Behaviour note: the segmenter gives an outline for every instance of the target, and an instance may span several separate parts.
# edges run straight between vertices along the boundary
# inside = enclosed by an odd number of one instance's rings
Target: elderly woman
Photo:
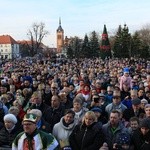
[[[145,106],[145,110],[144,108],[146,118],[150,118],[150,104],[146,104]]]
[[[73,101],[73,108],[72,109],[75,113],[75,124],[77,124],[81,123],[81,121],[84,115],[88,110],[87,108],[83,107],[84,101],[79,97],[75,97],[75,99]]]
[[[84,115],[82,122],[82,124],[77,125],[74,129],[69,138],[70,143],[72,150],[99,150],[99,149],[103,144],[104,140],[104,136],[99,128],[98,126],[97,128],[96,117],[94,113],[95,112],[89,111]]]
[[[4,116],[4,126],[0,131],[0,147],[11,147],[13,141],[16,136],[20,131],[20,128],[19,130],[17,125],[16,127],[17,120],[16,116],[12,114],[8,114]]]

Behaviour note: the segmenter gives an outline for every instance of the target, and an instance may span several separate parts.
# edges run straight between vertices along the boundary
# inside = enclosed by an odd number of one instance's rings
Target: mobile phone
[[[94,102],[97,103],[99,102],[99,98],[93,98]]]

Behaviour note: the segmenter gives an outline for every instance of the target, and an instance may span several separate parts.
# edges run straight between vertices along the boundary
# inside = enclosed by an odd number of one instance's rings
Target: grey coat
[[[120,122],[118,126],[114,132],[114,134],[111,130],[111,125],[109,121],[108,123],[107,123],[102,126],[102,130],[105,135],[106,139],[106,143],[108,144],[109,148],[109,150],[112,150],[113,148],[113,144],[117,142],[116,141],[121,133],[128,133],[127,127],[126,129],[121,122]]]

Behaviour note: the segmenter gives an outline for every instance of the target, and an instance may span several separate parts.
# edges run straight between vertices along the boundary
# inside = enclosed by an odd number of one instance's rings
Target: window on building
[[[5,55],[5,59],[9,58],[8,57],[8,55]]]
[[[6,52],[9,50],[5,49],[5,53]]]

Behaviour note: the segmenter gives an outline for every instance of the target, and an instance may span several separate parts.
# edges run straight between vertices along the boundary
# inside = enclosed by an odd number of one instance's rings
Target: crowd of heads
[[[137,129],[139,127],[145,127],[150,129],[150,127],[143,122],[139,125],[144,118],[150,118],[150,60],[132,58],[128,59],[107,59],[103,60],[98,58],[93,59],[78,59],[69,60],[66,59],[54,62],[47,59],[36,60],[32,59],[26,59],[3,62],[0,67],[0,106],[3,110],[3,114],[4,118],[0,118],[2,123],[7,121],[8,117],[15,125],[18,118],[21,123],[23,120],[23,125],[25,130],[29,120],[33,125],[38,122],[39,118],[42,118],[45,112],[39,109],[41,105],[46,104],[54,110],[59,108],[60,106],[64,107],[64,111],[63,115],[67,123],[69,123],[75,120],[76,124],[80,123],[88,125],[100,121],[104,124],[109,122],[114,126],[122,121],[127,128]],[[129,116],[129,118],[124,117],[124,110],[133,108],[135,116]],[[136,115],[136,110],[138,113],[140,109],[143,110],[139,115]]]

